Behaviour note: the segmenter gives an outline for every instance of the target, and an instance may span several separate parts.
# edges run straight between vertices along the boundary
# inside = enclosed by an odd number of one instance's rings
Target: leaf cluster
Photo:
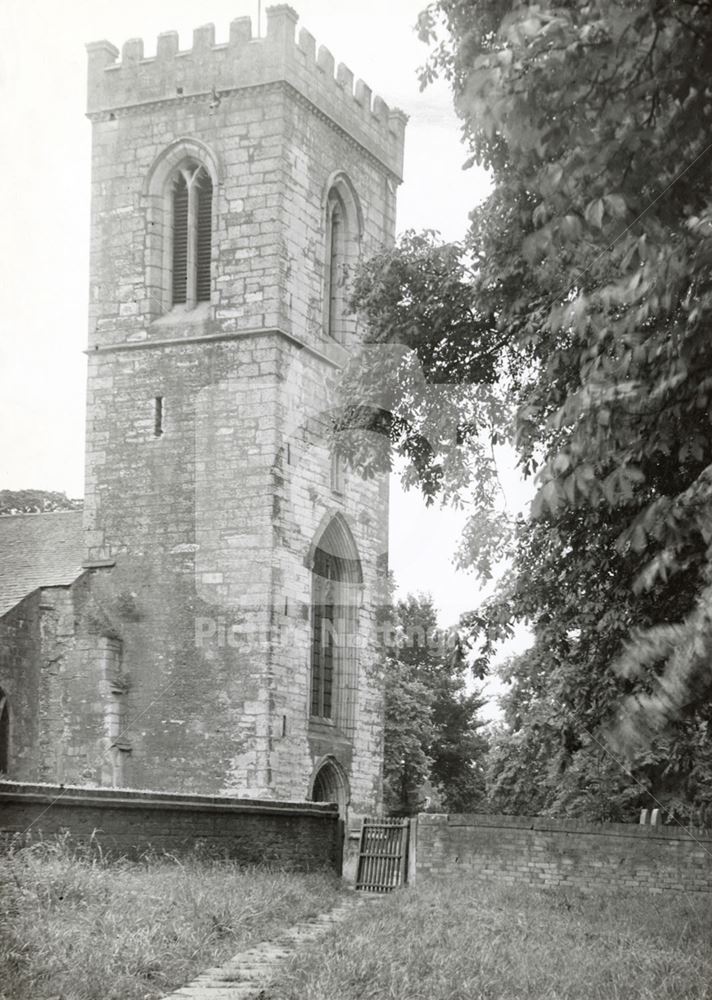
[[[482,701],[479,695],[465,691],[466,667],[457,633],[439,629],[432,600],[428,595],[409,596],[395,606],[395,625],[386,662],[386,711],[384,785],[386,805],[391,812],[411,815],[424,806],[428,787],[449,812],[471,812],[483,798],[486,743],[478,716]]]
[[[401,345],[401,356],[388,370],[388,438],[407,463],[406,483],[419,483],[428,498],[469,503],[472,514],[463,555],[485,576],[511,543],[513,566],[496,600],[466,619],[478,674],[488,671],[497,643],[521,619],[532,624],[535,650],[510,675],[513,691],[507,725],[522,753],[512,774],[545,768],[543,808],[576,811],[593,787],[599,790],[584,809],[611,815],[632,810],[642,789],[672,802],[671,781],[689,809],[705,806],[710,735],[712,607],[712,150],[712,23],[710,3],[691,0],[539,0],[436,0],[419,18],[420,33],[433,46],[422,83],[440,74],[450,81],[472,159],[492,171],[493,194],[471,214],[472,225],[464,246],[443,246],[430,234],[409,236],[362,271],[353,302],[370,324],[374,345]],[[515,447],[523,476],[537,475],[538,491],[529,518],[514,527],[500,514],[491,449],[504,441]],[[625,753],[628,776],[620,788],[600,754],[604,736],[608,753]],[[439,423],[461,429],[446,441],[432,431]]]
[[[0,490],[0,514],[40,513],[53,511],[82,510],[84,500],[68,498],[65,493],[32,489],[10,490]]]

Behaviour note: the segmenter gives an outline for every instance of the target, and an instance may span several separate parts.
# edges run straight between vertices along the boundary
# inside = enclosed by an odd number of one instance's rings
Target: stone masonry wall
[[[380,801],[383,719],[381,652],[378,645],[377,616],[384,589],[384,573],[387,566],[387,529],[388,501],[387,482],[381,477],[365,482],[356,471],[344,468],[342,490],[332,489],[330,481],[329,419],[335,373],[294,348],[286,360],[295,377],[285,384],[285,441],[289,442],[289,462],[283,462],[276,497],[274,527],[280,543],[274,558],[275,607],[289,612],[281,616],[273,640],[273,695],[276,716],[299,705],[303,714],[295,740],[275,743],[275,753],[281,761],[280,777],[285,787],[310,771],[315,760],[330,752],[349,774],[353,809],[358,813],[373,810]],[[350,530],[360,557],[364,585],[353,595],[355,620],[355,656],[342,670],[338,693],[338,708],[331,731],[308,720],[311,629],[310,615],[311,574],[307,559],[315,538],[333,517],[341,517]]]
[[[539,887],[576,887],[583,890],[641,890],[653,892],[684,891],[712,892],[712,830],[684,830],[680,827],[656,827],[621,824],[588,824],[573,820],[484,815],[437,815],[421,814],[417,820],[415,875],[417,881],[455,876],[461,880],[533,885]]]
[[[7,696],[10,707],[9,767],[12,774],[24,778],[33,776],[39,760],[38,736],[39,732],[39,719],[38,708],[40,696],[41,671],[40,642],[40,592],[36,591],[29,595],[0,619],[0,685]]]
[[[285,326],[314,345],[328,341],[313,317],[307,321],[307,302],[322,297],[325,183],[336,170],[348,173],[364,209],[363,252],[369,252],[392,240],[395,222],[395,189],[400,180],[405,119],[401,112],[393,112],[359,80],[354,91],[352,72],[340,64],[335,78],[333,56],[322,46],[317,60],[313,38],[305,31],[295,40],[296,14],[284,5],[268,9],[267,38],[249,41],[249,19],[241,19],[229,45],[212,45],[212,25],[196,30],[193,50],[176,53],[174,32],[160,36],[157,57],[143,60],[140,39],[126,42],[121,63],[115,63],[118,51],[106,41],[89,46],[89,113],[93,126],[90,350],[131,341],[151,341]],[[217,181],[213,204],[214,260],[211,301],[207,310],[162,317],[153,293],[151,271],[161,264],[154,245],[166,236],[150,177],[173,144],[188,139],[194,152],[213,166]]]
[[[101,390],[107,430],[100,467],[93,463],[93,479],[99,499],[92,512],[115,553],[115,566],[97,572],[93,581],[94,602],[104,610],[104,632],[121,640],[124,668],[128,675],[128,715],[132,781],[140,785],[187,791],[270,794],[264,741],[268,710],[264,680],[268,646],[264,617],[270,607],[272,514],[270,471],[276,449],[276,430],[256,372],[275,378],[278,347],[267,340],[208,343],[199,349],[182,344],[108,354],[99,364],[103,379],[112,385]],[[154,395],[164,396],[164,434],[154,437],[151,406]]]
[[[30,841],[68,831],[74,843],[86,843],[92,838],[104,851],[117,855],[135,857],[150,848],[179,855],[197,850],[208,856],[229,858],[250,864],[266,863],[297,870],[329,868],[340,874],[341,862],[340,825],[335,807],[317,804],[293,804],[200,796],[183,797],[129,790],[87,789],[0,782],[0,844],[10,842],[15,837]]]
[[[77,640],[76,627],[78,622],[87,623],[88,582],[85,574],[72,585],[42,588],[33,592],[0,619],[0,685],[7,694],[10,711],[9,775],[16,780],[65,780],[68,771],[75,780],[101,781],[100,754],[92,754],[89,762],[85,748],[94,746],[101,735],[103,720],[98,665],[87,656],[85,666],[77,667],[77,652],[82,643]]]
[[[347,774],[353,808],[371,812],[379,803],[384,708],[375,626],[387,556],[388,481],[345,473],[342,489],[332,489],[328,432],[335,377],[353,345],[353,322],[341,345],[324,330],[326,195],[334,176],[347,176],[358,203],[358,252],[365,257],[394,239],[396,187],[401,176],[404,120],[340,64],[304,30],[295,38],[296,14],[283,5],[267,10],[267,38],[252,40],[248,19],[232,22],[228,44],[215,46],[212,25],[196,29],[192,50],[178,53],[175,33],[160,35],[156,58],[144,59],[140,40],[126,42],[121,56],[107,41],[89,45],[89,115],[93,128],[92,212],[85,520],[87,566],[91,568],[91,615],[81,617],[72,673],[95,692],[89,708],[98,722],[80,754],[62,764],[65,780],[80,781],[93,760],[105,778],[107,747],[101,643],[111,642],[120,653],[127,727],[121,749],[133,784],[190,792],[205,791],[293,799],[305,797],[320,759],[333,756]],[[353,536],[364,574],[357,607],[359,653],[341,682],[342,717],[315,733],[309,714],[311,555],[318,532],[337,514]],[[170,238],[170,203],[164,182],[184,155],[205,164],[213,179],[211,298],[192,309],[166,306],[166,247]],[[162,426],[156,434],[156,398],[162,400]]]

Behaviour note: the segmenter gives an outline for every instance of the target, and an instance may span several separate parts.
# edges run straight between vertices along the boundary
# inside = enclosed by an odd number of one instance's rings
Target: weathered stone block
[[[129,40],[121,53],[105,41],[89,47],[89,109],[93,127],[93,165],[85,555],[98,563],[70,599],[76,603],[77,632],[38,655],[38,664],[60,664],[44,695],[46,708],[25,720],[28,737],[18,754],[18,774],[78,781],[100,768],[110,714],[97,692],[97,643],[108,635],[120,641],[123,670],[131,680],[126,695],[132,784],[176,790],[252,790],[264,797],[302,799],[311,794],[316,770],[327,756],[343,783],[337,791],[365,813],[378,808],[384,713],[374,618],[387,542],[387,490],[382,482],[347,476],[340,496],[331,489],[331,458],[325,443],[335,373],[358,342],[346,319],[336,332],[325,325],[326,198],[336,177],[352,192],[351,247],[365,256],[393,239],[394,183],[398,181],[403,146],[364,84],[352,95],[352,73],[322,48],[303,30],[295,42],[296,14],[284,5],[269,11],[267,39],[252,39],[248,19],[232,22],[228,46],[215,46],[212,25],[196,30],[191,51],[179,53],[176,33],[160,35],[156,58],[144,60],[141,40]],[[364,606],[358,613],[361,663],[341,659],[334,724],[322,731],[309,721],[315,547],[332,521],[358,555]],[[192,169],[203,164],[212,185],[208,294],[199,303],[173,303],[172,199],[179,168]],[[12,621],[21,667],[36,653],[33,637]],[[276,621],[286,604],[289,635],[279,639]],[[277,740],[285,715],[289,735]]]

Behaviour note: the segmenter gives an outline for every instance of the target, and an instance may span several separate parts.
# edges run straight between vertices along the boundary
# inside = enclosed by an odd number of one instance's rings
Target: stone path
[[[276,976],[280,966],[300,945],[318,940],[357,909],[380,903],[384,896],[358,893],[352,890],[332,910],[294,925],[272,940],[261,943],[235,955],[221,966],[208,969],[190,983],[167,995],[163,1000],[255,1000],[264,995],[263,991]]]

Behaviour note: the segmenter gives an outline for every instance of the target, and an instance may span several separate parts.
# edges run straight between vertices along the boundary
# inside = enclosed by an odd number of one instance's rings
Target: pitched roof
[[[39,587],[70,585],[82,572],[83,549],[82,526],[83,511],[60,511],[37,514],[0,515],[0,617]]]

